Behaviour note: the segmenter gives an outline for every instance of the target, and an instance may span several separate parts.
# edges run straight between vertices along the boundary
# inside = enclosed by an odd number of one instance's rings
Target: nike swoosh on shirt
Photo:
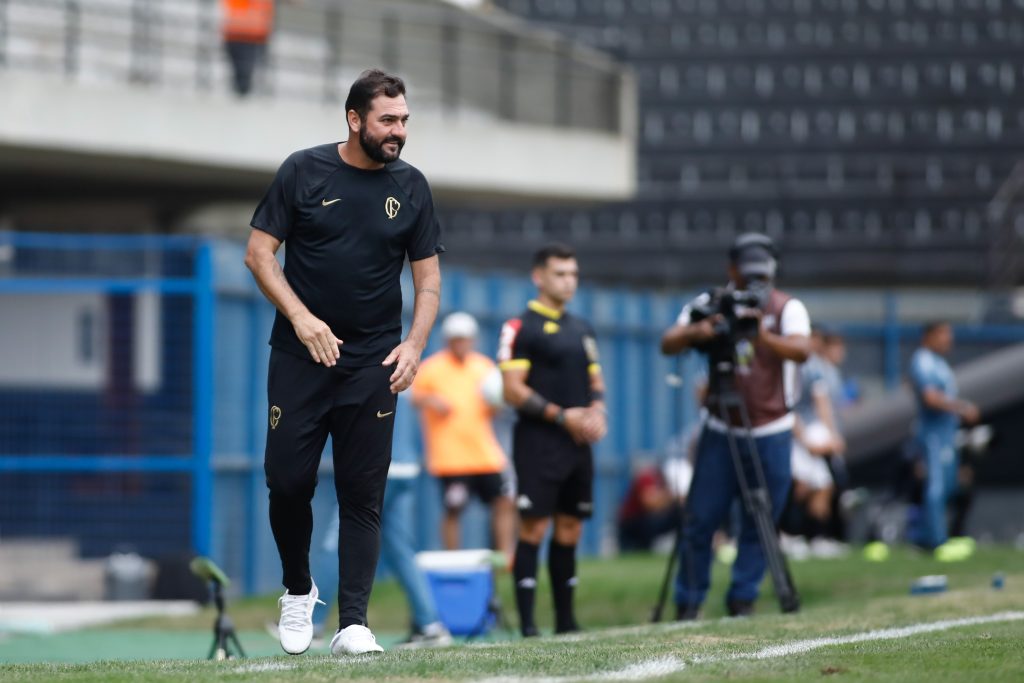
[[[388,416],[392,414],[394,411],[383,413],[382,412],[378,410],[377,413],[377,418],[383,418]]]
[[[322,200],[322,206],[328,206],[337,202],[341,202],[341,198],[336,198],[331,200],[327,200],[326,198]]]

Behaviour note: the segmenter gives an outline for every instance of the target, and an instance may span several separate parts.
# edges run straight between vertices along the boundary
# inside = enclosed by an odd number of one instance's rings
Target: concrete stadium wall
[[[0,117],[0,171],[65,171],[76,167],[91,177],[166,179],[178,183],[262,187],[290,151],[346,137],[341,107],[271,101],[238,101],[225,95],[175,94],[117,85],[68,85],[60,77],[0,72],[0,89],[4,94],[4,116]],[[414,116],[404,158],[424,171],[438,195],[459,197],[479,195],[545,199],[605,200],[630,196],[636,180],[632,139],[605,133],[525,125],[496,120],[462,120],[458,116],[418,109],[414,95],[410,95],[410,109]],[[557,163],[548,162],[552,150],[557,150]]]

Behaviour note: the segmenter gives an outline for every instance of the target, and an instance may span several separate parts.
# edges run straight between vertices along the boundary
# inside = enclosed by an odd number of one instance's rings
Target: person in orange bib
[[[512,484],[508,471],[506,457],[494,433],[492,419],[499,409],[484,399],[483,386],[489,375],[496,372],[494,362],[474,349],[479,329],[476,320],[466,312],[455,312],[446,317],[442,325],[446,347],[424,360],[412,387],[412,402],[421,412],[428,471],[441,480],[445,513],[442,524],[442,538],[446,548],[452,550],[460,547],[460,517],[472,495],[491,507],[493,542],[497,549],[511,559],[515,520]]]
[[[251,92],[256,64],[265,57],[266,47],[273,27],[274,13],[274,0],[221,0],[222,20],[222,35],[226,51],[231,62],[233,73],[233,87],[238,96],[245,97]]]

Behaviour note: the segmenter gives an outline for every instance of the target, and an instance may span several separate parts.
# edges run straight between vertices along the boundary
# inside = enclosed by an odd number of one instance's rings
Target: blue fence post
[[[266,411],[262,410],[261,401],[262,393],[265,389],[256,380],[262,376],[259,364],[259,349],[262,341],[261,314],[262,301],[258,294],[252,293],[248,304],[249,330],[248,362],[249,370],[249,415],[247,421],[247,452],[249,459],[246,480],[246,498],[251,512],[248,516],[245,531],[245,566],[243,579],[246,594],[254,594],[257,589],[257,569],[259,565],[258,552],[259,532],[264,522],[263,517],[257,513],[260,509],[258,498],[259,492],[265,489],[263,473],[260,456],[260,445],[256,438],[259,424],[266,418]]]
[[[212,244],[203,240],[196,249],[194,280],[193,307],[193,471],[192,494],[192,540],[193,550],[200,555],[208,555],[211,549],[213,481],[212,462],[214,383],[213,379],[214,337],[214,311],[215,301]]]
[[[900,352],[901,330],[899,318],[898,301],[896,295],[892,292],[886,292],[885,297],[885,317],[883,337],[884,351],[884,380],[886,388],[891,390],[899,386],[901,372],[900,365]]]

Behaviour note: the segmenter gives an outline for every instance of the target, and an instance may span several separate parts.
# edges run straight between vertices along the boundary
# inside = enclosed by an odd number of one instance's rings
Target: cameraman
[[[767,236],[757,233],[740,234],[729,252],[729,286],[716,292],[702,294],[683,308],[676,323],[662,336],[661,351],[668,356],[690,348],[709,353],[711,365],[702,429],[698,442],[694,475],[684,517],[676,590],[677,620],[697,620],[710,583],[711,546],[713,533],[721,525],[740,491],[726,433],[730,429],[735,435],[748,481],[757,481],[751,466],[747,436],[740,414],[723,415],[719,401],[723,391],[723,377],[715,370],[722,358],[732,362],[732,379],[749,415],[752,436],[761,461],[776,524],[787,497],[791,479],[790,458],[794,417],[791,411],[797,368],[810,354],[810,320],[805,304],[773,287],[777,261],[775,245]],[[732,580],[725,603],[730,616],[752,615],[766,563],[753,519],[744,507],[738,544],[738,555],[732,569]]]

